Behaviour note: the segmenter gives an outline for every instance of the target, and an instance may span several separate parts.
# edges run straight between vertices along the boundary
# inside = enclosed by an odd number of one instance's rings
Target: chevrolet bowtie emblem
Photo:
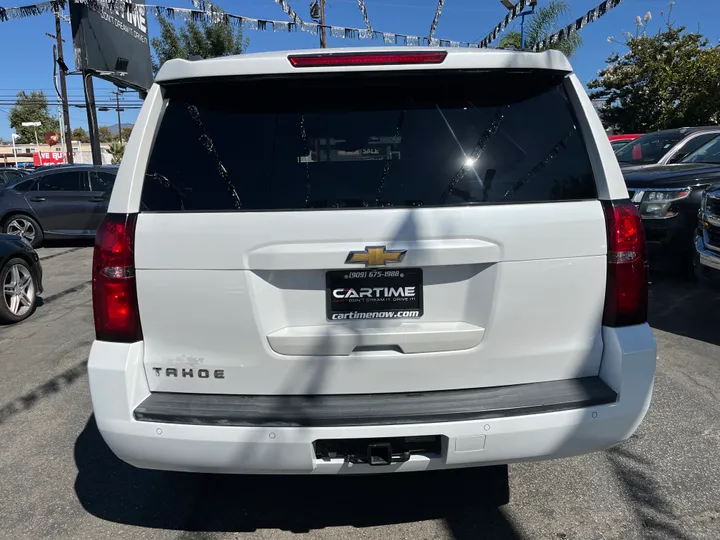
[[[356,251],[350,252],[345,262],[347,264],[364,264],[367,266],[378,266],[385,265],[389,263],[398,263],[402,261],[407,251],[408,250],[386,250],[385,246],[367,246],[364,251]]]

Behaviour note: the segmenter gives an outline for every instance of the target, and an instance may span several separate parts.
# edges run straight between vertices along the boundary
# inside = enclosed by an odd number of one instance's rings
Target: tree
[[[113,141],[116,137],[110,128],[106,126],[100,126],[98,130],[98,134],[99,136],[100,142],[105,143],[109,143]]]
[[[650,13],[636,19],[636,34],[626,33],[623,41],[612,40],[628,48],[624,54],[614,53],[606,60],[607,66],[598,72],[599,77],[588,83],[591,98],[606,101],[599,114],[605,123],[621,132],[647,132],[676,127],[713,124],[720,122],[720,46],[712,44],[698,32],[688,32],[684,26],[676,27],[670,19],[671,10],[663,26],[653,35],[648,35],[647,27],[652,17]]]
[[[29,94],[24,91],[18,92],[15,104],[11,109],[9,115],[10,127],[14,129],[20,137],[17,142],[20,144],[33,144],[36,142],[35,135],[36,131],[39,140],[44,140],[44,134],[48,132],[59,132],[59,121],[51,115],[48,106],[47,98],[41,89],[40,91],[31,91]],[[23,122],[41,122],[41,126],[37,127],[22,127]]]
[[[126,142],[128,141],[132,132],[133,127],[123,127],[121,132],[123,141]]]
[[[89,143],[90,141],[89,135],[87,133],[82,127],[78,127],[72,130],[72,138],[74,141],[78,141],[82,143]]]
[[[113,156],[112,161],[113,164],[119,164],[122,160],[126,146],[125,143],[121,143],[118,141],[112,141],[109,146],[108,152]]]
[[[160,37],[154,37],[151,41],[156,57],[153,61],[153,70],[155,75],[165,61],[175,58],[182,58],[187,59],[196,55],[205,58],[210,58],[240,54],[247,49],[249,42],[244,36],[241,27],[236,28],[222,19],[223,12],[214,6],[209,20],[204,20],[199,23],[192,20],[185,21],[182,27],[178,28],[169,20],[161,16],[157,18],[160,28]],[[216,19],[220,22],[212,23],[211,19]]]
[[[535,9],[534,14],[525,18],[525,48],[530,49],[554,33],[563,25],[560,21],[571,13],[571,8],[566,0],[550,0],[547,5]],[[549,48],[559,50],[570,58],[582,44],[582,37],[577,33],[573,33],[566,38],[553,44]],[[509,30],[499,42],[500,47],[513,47],[520,50],[522,41],[520,30]]]

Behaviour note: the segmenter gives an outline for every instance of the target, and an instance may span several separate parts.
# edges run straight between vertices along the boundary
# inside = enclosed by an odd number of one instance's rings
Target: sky
[[[37,16],[0,22],[0,103],[21,91],[44,90],[52,102],[51,113],[56,114],[53,81],[52,39],[46,33],[55,34],[54,18],[50,13]],[[654,32],[662,23],[660,12],[668,13],[668,0],[623,0],[620,5],[581,31],[584,44],[570,61],[583,84],[594,78],[608,56],[614,51],[623,52],[622,45],[608,42],[609,35],[619,39],[623,32],[635,32],[635,17],[650,12],[653,17],[649,29]],[[442,39],[476,42],[483,38],[508,13],[499,0],[446,0],[435,36]],[[369,20],[375,30],[423,36],[428,34],[438,0],[365,0]],[[676,0],[671,20],[692,30],[698,29],[715,44],[720,40],[720,2],[712,0]],[[250,38],[249,52],[311,48],[318,47],[318,36],[299,32],[281,33],[248,30],[245,35]],[[215,0],[227,13],[263,19],[289,20],[274,0]],[[328,24],[350,27],[365,28],[356,0],[327,0],[326,16]],[[573,13],[563,22],[568,23],[598,4],[601,0],[569,0]],[[106,103],[115,98],[111,93],[115,88],[112,84],[95,79],[96,101]],[[328,47],[382,45],[381,41],[339,39],[328,36]],[[71,102],[78,103],[84,98],[80,76],[69,76],[68,89]],[[67,64],[74,71],[70,24],[63,23],[64,50]],[[0,137],[9,140],[11,131],[8,118],[9,106],[0,104]],[[73,107],[70,113],[71,126],[87,128],[86,110]],[[287,0],[303,19],[310,21],[308,6],[311,0]],[[148,4],[192,8],[191,0],[147,0]],[[99,125],[117,125],[117,112],[98,112]],[[40,0],[0,0],[2,7],[24,6]],[[122,123],[134,123],[138,109],[129,109],[121,114]],[[158,24],[149,16],[149,37],[158,35]],[[137,102],[137,94],[129,91],[126,103]],[[538,0],[540,5],[548,0]]]

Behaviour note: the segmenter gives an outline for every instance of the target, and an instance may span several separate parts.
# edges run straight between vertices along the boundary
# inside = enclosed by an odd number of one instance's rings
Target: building
[[[36,152],[51,152],[49,153],[65,152],[65,148],[59,144],[55,145],[39,144],[16,144],[17,158],[16,162],[12,144],[0,144],[0,167],[16,167],[20,168],[33,166],[33,154]],[[73,141],[74,163],[92,163],[92,158],[90,144],[77,141]],[[108,151],[109,147],[108,143],[101,143],[102,162],[110,164],[112,157]]]

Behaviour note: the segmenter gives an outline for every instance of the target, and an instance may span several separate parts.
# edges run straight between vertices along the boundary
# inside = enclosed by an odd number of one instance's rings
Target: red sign
[[[57,133],[49,132],[45,134],[45,140],[48,145],[54,145],[58,144],[59,137],[58,137]]]
[[[36,167],[45,165],[49,165],[62,164],[67,162],[66,158],[66,154],[63,152],[34,152],[33,155],[33,162]]]

